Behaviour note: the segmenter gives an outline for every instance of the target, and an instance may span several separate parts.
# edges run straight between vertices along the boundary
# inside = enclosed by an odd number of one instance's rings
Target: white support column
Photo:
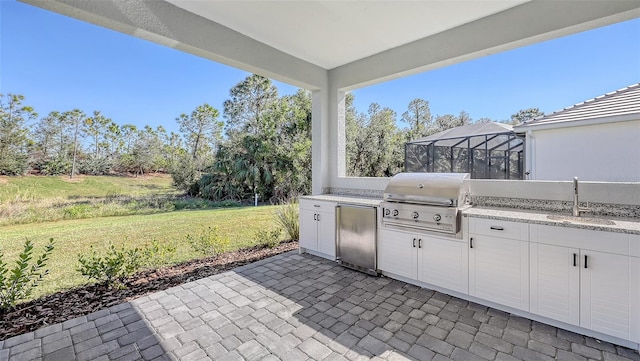
[[[332,179],[346,176],[346,129],[345,125],[346,115],[346,92],[339,90],[332,90],[331,99],[334,99],[336,103],[330,104],[332,117],[331,118],[336,120],[331,122],[331,139],[334,141],[332,149],[333,150],[331,159],[334,165]]]
[[[329,108],[330,106],[328,86],[318,90],[312,91],[312,167],[311,171],[312,181],[312,195],[322,194],[324,190],[330,186],[331,172],[329,151],[331,147],[332,141],[330,137],[329,123],[330,123]]]

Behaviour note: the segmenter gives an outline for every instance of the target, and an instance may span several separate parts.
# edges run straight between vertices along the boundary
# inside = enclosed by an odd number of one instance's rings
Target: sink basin
[[[552,220],[575,223],[589,224],[610,225],[615,225],[615,222],[605,219],[585,217],[566,216],[562,215],[547,215],[547,218]]]

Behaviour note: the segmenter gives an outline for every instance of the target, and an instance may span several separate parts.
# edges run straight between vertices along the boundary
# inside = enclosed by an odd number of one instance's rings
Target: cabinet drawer
[[[630,255],[630,235],[621,233],[608,232],[584,229],[542,225],[531,225],[531,241],[533,242],[575,248],[604,252],[622,255]]]
[[[337,204],[335,202],[321,201],[305,199],[300,199],[299,203],[301,209],[303,209],[321,212],[335,212],[335,208]]]
[[[469,234],[475,234],[486,235],[490,236],[524,241],[528,241],[528,233],[529,225],[526,223],[489,219],[477,218],[469,218]]]

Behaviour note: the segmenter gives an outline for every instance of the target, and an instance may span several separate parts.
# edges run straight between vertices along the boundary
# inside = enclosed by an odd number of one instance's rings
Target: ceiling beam
[[[283,52],[226,27],[182,9],[163,0],[132,0],[128,1],[110,0],[91,1],[81,0],[19,0],[29,4],[157,43],[243,70],[261,75],[307,89],[314,90],[326,87],[327,79],[327,70]]]
[[[350,90],[410,75],[480,57],[595,28],[635,18],[640,17],[640,1],[635,0],[551,1],[539,1],[535,0],[460,26],[371,56],[333,69],[329,71],[329,79],[337,89]]]

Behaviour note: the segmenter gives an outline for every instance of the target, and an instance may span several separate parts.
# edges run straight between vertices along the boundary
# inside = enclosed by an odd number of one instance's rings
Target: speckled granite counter
[[[520,210],[504,208],[478,207],[472,207],[463,210],[463,217],[471,217],[511,221],[517,221],[529,223],[565,227],[604,231],[640,235],[640,220],[623,218],[610,217],[604,218],[613,221],[615,225],[608,225],[584,222],[575,222],[549,219],[547,215],[561,216],[570,216],[566,214],[527,210]],[[583,218],[590,218],[586,216]]]
[[[322,201],[326,201],[339,203],[346,204],[350,204],[376,207],[380,205],[382,198],[372,197],[366,197],[350,196],[334,194],[322,194],[324,195],[302,196],[301,195],[300,199],[304,199]]]

